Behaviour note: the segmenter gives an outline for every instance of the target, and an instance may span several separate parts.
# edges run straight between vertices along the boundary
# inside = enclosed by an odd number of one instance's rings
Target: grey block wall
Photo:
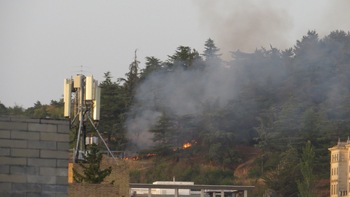
[[[0,117],[0,197],[13,196],[26,196],[30,197],[41,196],[68,196],[68,184],[69,130],[69,121],[63,120],[33,119],[25,119],[5,117]]]

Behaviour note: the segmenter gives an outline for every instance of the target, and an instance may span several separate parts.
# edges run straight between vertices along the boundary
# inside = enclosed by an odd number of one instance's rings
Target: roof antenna
[[[83,65],[81,65],[80,68],[80,74],[83,75]]]

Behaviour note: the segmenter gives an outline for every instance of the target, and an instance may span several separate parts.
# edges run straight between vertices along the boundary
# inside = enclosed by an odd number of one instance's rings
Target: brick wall
[[[106,177],[104,181],[105,184],[107,184],[113,181],[114,181],[114,185],[118,186],[119,190],[119,197],[126,197],[130,196],[129,181],[129,168],[126,162],[122,160],[119,159],[115,160],[113,158],[109,157],[104,157],[104,158],[101,163],[102,167],[106,168],[110,166],[112,167],[112,171],[111,175]]]
[[[111,174],[105,178],[101,184],[76,184],[78,183],[69,184],[69,188],[68,192],[70,197],[86,196],[86,195],[90,196],[119,197],[126,197],[130,196],[129,192],[129,169],[127,164],[122,160],[116,159],[115,161],[113,158],[104,156],[101,163],[100,168],[103,169],[107,168],[111,166],[112,170]],[[82,167],[78,164],[72,164],[74,169],[81,173],[82,173]],[[92,191],[94,192],[89,192]]]
[[[81,184],[73,183],[69,185],[69,197],[99,197],[99,196],[103,197],[107,197],[111,196],[115,197],[119,197],[119,191],[117,186],[109,184]]]
[[[0,117],[0,196],[67,196],[68,184],[67,172],[68,166],[69,132],[69,122],[64,120],[32,119],[25,119],[4,117]]]

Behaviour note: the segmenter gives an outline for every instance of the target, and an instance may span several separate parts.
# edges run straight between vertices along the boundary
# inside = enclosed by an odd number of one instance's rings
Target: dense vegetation
[[[280,50],[272,46],[268,49],[262,48],[250,53],[239,51],[232,52],[232,61],[223,61],[220,57],[220,50],[210,38],[205,43],[205,49],[202,54],[187,46],[179,46],[173,55],[169,55],[167,60],[162,61],[154,57],[148,57],[142,70],[136,56],[124,78],[113,80],[111,72],[105,72],[105,80],[101,82],[102,92],[100,130],[105,131],[105,136],[112,150],[125,150],[142,155],[146,158],[148,153],[157,154],[153,164],[149,166],[147,176],[140,170],[131,170],[132,182],[150,182],[158,180],[170,180],[175,174],[178,180],[189,180],[205,184],[236,184],[244,182],[233,176],[235,168],[250,160],[248,178],[255,181],[248,184],[264,185],[257,193],[270,189],[282,196],[312,196],[317,185],[316,180],[329,179],[329,157],[327,148],[334,146],[339,137],[344,141],[350,134],[350,34],[343,31],[335,31],[320,39],[316,31],[310,31],[290,49]],[[38,101],[32,108],[24,109],[18,106],[8,108],[0,103],[0,115],[21,115],[39,118],[62,118],[62,101],[52,101],[49,105],[43,105]],[[190,143],[191,148],[182,148],[185,143]],[[244,151],[249,147],[254,147],[254,151]]]

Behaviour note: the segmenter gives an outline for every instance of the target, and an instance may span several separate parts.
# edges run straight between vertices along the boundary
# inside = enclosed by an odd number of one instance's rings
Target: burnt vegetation
[[[187,46],[179,46],[167,60],[162,61],[154,57],[147,57],[142,70],[135,52],[135,59],[129,66],[130,70],[123,78],[115,80],[110,72],[105,72],[105,80],[99,84],[102,88],[100,128],[112,150],[125,150],[135,153],[139,153],[144,160],[151,160],[145,168],[136,168],[131,170],[131,182],[150,182],[160,180],[171,180],[174,175],[177,180],[192,181],[198,184],[251,184],[259,187],[254,192],[261,193],[272,190],[281,196],[294,196],[308,190],[313,192],[327,190],[329,186],[316,183],[306,190],[302,185],[304,181],[311,178],[315,180],[327,180],[329,176],[329,157],[327,149],[335,144],[339,138],[345,140],[350,134],[350,34],[337,29],[321,39],[315,31],[310,31],[291,48],[283,50],[272,47],[258,49],[252,52],[233,51],[231,60],[225,61],[221,59],[220,49],[216,47],[214,41],[209,38],[204,44],[205,50],[201,53]],[[43,106],[39,101],[32,107],[24,109],[19,106],[9,107],[0,104],[0,115],[20,115],[38,118],[62,118],[62,100]],[[313,151],[311,170],[316,177],[305,177],[301,169],[308,158],[302,157],[306,146]],[[238,173],[236,169],[243,169],[244,173]],[[191,145],[183,148],[184,143]]]

